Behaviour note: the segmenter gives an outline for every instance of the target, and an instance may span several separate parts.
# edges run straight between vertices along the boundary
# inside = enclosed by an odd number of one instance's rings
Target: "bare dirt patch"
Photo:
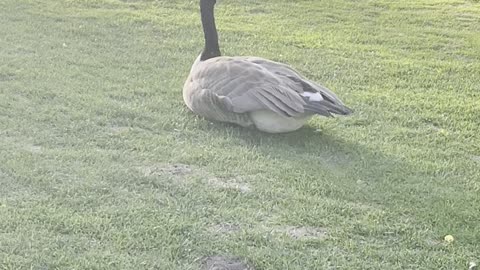
[[[252,270],[256,269],[252,266],[244,262],[239,258],[232,257],[216,256],[210,256],[212,257],[207,257],[203,259],[202,265],[203,265],[202,269],[205,270]]]
[[[210,228],[213,233],[222,234],[226,234],[236,232],[240,230],[240,226],[238,225],[227,223],[219,223],[221,224],[216,224],[214,225]]]
[[[213,177],[208,179],[208,184],[215,188],[224,189],[231,189],[236,190],[242,193],[247,193],[251,191],[251,190],[250,186],[246,183],[242,183],[239,179],[235,178],[229,179],[225,179]]]
[[[30,144],[25,144],[24,147],[25,150],[36,154],[41,153],[43,152],[43,148],[41,146]]]
[[[0,73],[0,81],[4,81],[3,82],[7,81],[11,81],[15,80],[16,76],[14,73]]]
[[[472,155],[471,158],[473,161],[480,163],[480,156],[474,155]]]
[[[122,126],[111,126],[110,129],[110,133],[114,135],[118,135],[122,134],[127,133],[130,131],[130,127]]]
[[[215,190],[234,190],[243,193],[247,193],[251,192],[251,188],[249,184],[244,182],[240,177],[217,177],[213,175],[201,168],[179,163],[170,164],[166,163],[153,164],[155,165],[137,167],[137,170],[147,177],[154,177],[158,176],[163,177],[173,177],[179,180],[192,179],[196,179],[201,181],[201,183]]]
[[[274,229],[274,232],[287,234],[289,236],[295,239],[300,240],[322,240],[327,238],[328,234],[327,230],[325,228],[311,227],[302,227],[288,226],[286,227]]]
[[[191,166],[185,164],[177,163],[175,164],[158,164],[150,166],[139,167],[138,169],[145,175],[143,176],[155,176],[164,175],[181,176],[186,175],[192,173],[193,170],[192,170]]]
[[[437,247],[442,246],[443,242],[437,239],[429,239],[425,240],[426,244],[430,246]]]

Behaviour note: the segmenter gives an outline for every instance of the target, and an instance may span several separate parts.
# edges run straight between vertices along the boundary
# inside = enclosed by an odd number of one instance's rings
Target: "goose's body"
[[[311,117],[316,114],[332,117],[332,113],[346,115],[352,111],[344,105],[333,92],[305,78],[287,65],[257,57],[230,57],[220,56],[218,41],[213,15],[214,0],[201,0],[202,21],[205,35],[205,48],[202,54],[197,58],[192,67],[183,89],[183,98],[189,109],[205,118],[218,121],[234,123],[245,127],[254,126],[263,132],[276,133],[289,132],[299,129]]]

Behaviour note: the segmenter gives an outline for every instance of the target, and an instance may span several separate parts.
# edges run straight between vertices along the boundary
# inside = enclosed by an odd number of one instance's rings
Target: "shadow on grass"
[[[464,226],[465,222],[471,220],[476,208],[475,203],[476,199],[468,195],[463,188],[456,189],[454,181],[463,179],[440,174],[426,163],[415,164],[413,160],[407,160],[400,156],[388,155],[382,147],[382,143],[394,144],[396,142],[379,142],[368,146],[336,136],[338,129],[328,129],[329,124],[325,124],[325,129],[318,131],[316,126],[306,126],[295,132],[284,134],[267,134],[254,129],[247,129],[228,124],[212,123],[204,130],[212,136],[232,138],[232,142],[261,153],[264,157],[276,161],[272,163],[276,170],[269,170],[269,177],[275,178],[290,177],[283,180],[283,185],[292,184],[292,189],[297,188],[303,194],[309,194],[314,198],[319,196],[338,201],[338,205],[352,204],[381,209],[383,214],[381,221],[389,226],[393,224],[401,224],[399,233],[406,231],[416,232],[421,227],[423,237],[437,237],[455,227],[458,235],[475,235],[476,231],[469,227]],[[330,191],[314,190],[319,188],[326,188]],[[299,174],[289,173],[294,170],[299,170]],[[322,182],[310,185],[309,181]],[[474,243],[464,238],[465,243]],[[356,233],[363,234],[362,230]],[[449,187],[446,183],[452,183]],[[376,144],[379,148],[375,149]]]
[[[235,125],[215,122],[208,125],[199,127],[212,136],[223,137],[230,137],[235,142],[248,148],[254,149],[270,159],[274,159],[288,168],[301,170],[307,175],[315,175],[320,171],[330,177],[320,181],[331,181],[346,194],[344,199],[354,201],[358,200],[384,204],[399,204],[407,206],[413,203],[424,203],[424,196],[404,196],[404,192],[410,190],[410,186],[415,185],[426,177],[432,177],[423,174],[405,161],[398,157],[390,156],[378,150],[372,149],[360,144],[350,142],[336,136],[332,131],[327,129],[319,131],[316,127],[306,126],[294,132],[282,134],[267,134],[252,128],[243,128]],[[414,192],[426,192],[423,190],[418,190]]]

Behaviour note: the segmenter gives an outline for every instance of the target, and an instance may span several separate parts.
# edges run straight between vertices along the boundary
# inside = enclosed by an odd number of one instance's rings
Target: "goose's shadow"
[[[212,123],[209,129],[230,136],[243,142],[245,145],[254,147],[257,149],[267,151],[270,156],[272,148],[277,148],[279,152],[292,151],[298,153],[302,153],[314,155],[317,154],[325,155],[325,153],[330,153],[333,155],[336,153],[368,153],[368,151],[361,145],[345,141],[331,132],[327,129],[321,129],[307,125],[296,131],[287,133],[275,134],[265,133],[253,128],[243,128],[232,124],[222,123]],[[282,158],[288,158],[288,155],[282,155]]]
[[[393,185],[412,177],[417,178],[420,173],[414,169],[412,165],[395,156],[388,155],[380,151],[352,141],[347,141],[337,135],[336,131],[332,131],[325,127],[320,130],[316,127],[307,125],[296,131],[282,134],[269,134],[253,129],[247,129],[233,125],[221,123],[213,123],[208,129],[221,136],[233,137],[241,144],[256,150],[264,155],[289,164],[309,163],[316,168],[306,168],[306,173],[315,173],[318,168],[337,174],[333,170],[341,170],[342,175],[349,179],[343,179],[349,184],[355,185],[359,180],[382,189],[384,184]]]

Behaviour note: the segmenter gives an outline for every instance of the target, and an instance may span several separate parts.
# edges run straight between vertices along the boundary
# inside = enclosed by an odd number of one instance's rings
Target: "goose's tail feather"
[[[306,103],[304,106],[305,111],[307,111],[315,113],[324,116],[329,117],[333,117],[332,112],[333,114],[342,115],[348,115],[354,112],[353,111],[353,110],[349,108],[342,104],[336,104],[326,100],[314,101],[312,101],[308,99],[304,99]]]

